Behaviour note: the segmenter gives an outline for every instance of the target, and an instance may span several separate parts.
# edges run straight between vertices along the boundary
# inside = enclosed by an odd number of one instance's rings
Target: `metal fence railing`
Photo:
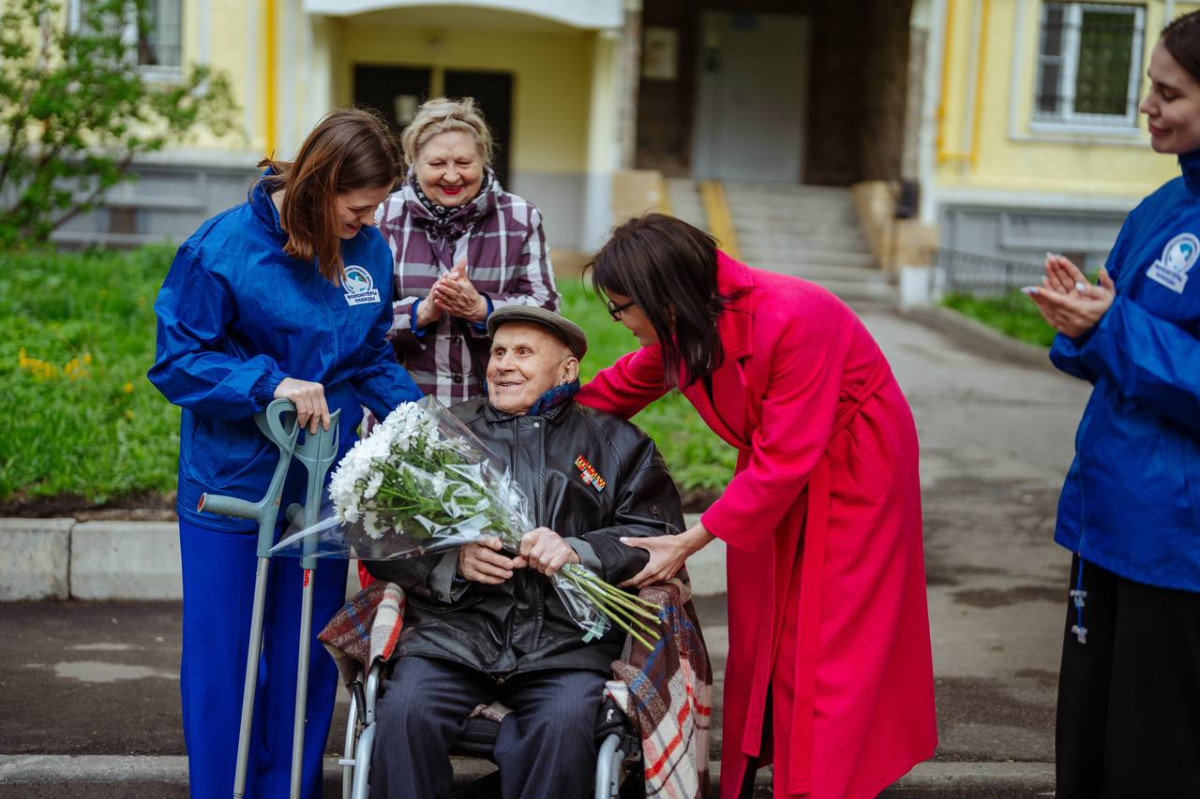
[[[935,285],[940,294],[964,294],[980,297],[995,297],[1004,296],[1025,285],[1040,284],[1044,269],[1042,265],[940,248],[936,253],[935,263],[936,269]]]

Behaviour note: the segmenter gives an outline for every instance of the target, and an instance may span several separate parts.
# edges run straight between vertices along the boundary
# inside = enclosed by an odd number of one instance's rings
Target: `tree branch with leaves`
[[[63,4],[57,0],[8,0],[0,13],[0,175],[0,248],[17,248],[43,243],[67,221],[96,207],[110,188],[137,178],[130,168],[136,158],[182,141],[202,128],[220,136],[231,131],[236,107],[228,77],[202,64],[182,68],[177,80],[154,80],[139,68],[137,43],[129,41],[131,29],[141,42],[152,25],[148,0],[79,0],[78,24],[70,24]]]

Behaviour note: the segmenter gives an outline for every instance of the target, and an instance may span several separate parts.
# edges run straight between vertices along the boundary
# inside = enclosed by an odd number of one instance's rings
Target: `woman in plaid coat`
[[[394,256],[394,325],[389,335],[400,360],[423,391],[448,404],[480,396],[488,354],[487,315],[506,304],[530,304],[557,311],[559,302],[538,208],[502,188],[489,166],[493,149],[492,134],[471,99],[453,100],[437,98],[424,103],[402,137],[405,158],[410,166],[406,182],[383,203],[378,225]]]

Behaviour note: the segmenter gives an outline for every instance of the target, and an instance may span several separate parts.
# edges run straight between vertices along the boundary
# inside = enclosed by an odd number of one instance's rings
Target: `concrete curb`
[[[63,795],[88,796],[94,799],[136,799],[150,795],[165,798],[187,798],[187,757],[0,755],[0,799],[60,799]],[[1054,766],[1049,763],[979,763],[931,762],[920,764],[879,796],[907,799],[993,799],[1054,795]],[[324,793],[328,798],[341,795],[341,771],[336,758],[325,758]],[[456,783],[464,783],[483,775],[491,768],[481,760],[457,760]],[[762,769],[757,775],[755,797],[771,797],[771,772]],[[720,773],[720,762],[711,764],[714,790]]]
[[[125,521],[78,521],[68,518],[52,519],[0,518],[0,550],[7,554],[0,564],[0,601],[30,601],[51,599],[106,600],[178,600],[183,597],[177,523],[169,522]],[[716,541],[689,561],[689,570],[696,595],[713,595],[725,593],[724,543]],[[688,514],[686,523],[694,525],[699,515]],[[357,590],[357,581],[352,575],[348,584]]]
[[[1050,370],[1054,368],[1048,358],[1048,349],[1014,339],[994,329],[944,306],[927,306],[898,311],[900,315],[955,338],[977,353],[1000,360],[1040,367]]]

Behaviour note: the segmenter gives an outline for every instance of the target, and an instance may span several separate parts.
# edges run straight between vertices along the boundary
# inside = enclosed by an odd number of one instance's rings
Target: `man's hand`
[[[497,537],[486,537],[479,542],[466,545],[459,549],[458,558],[458,572],[461,577],[470,581],[491,585],[498,585],[512,578],[514,569],[526,567],[526,560],[522,558],[510,558],[500,553],[503,544]]]
[[[291,400],[296,407],[297,423],[301,428],[307,426],[310,434],[316,434],[318,423],[325,431],[329,430],[331,417],[324,394],[323,384],[286,377],[274,390],[274,399],[285,398]]]
[[[540,527],[523,534],[520,545],[520,554],[528,563],[530,567],[547,576],[551,576],[558,570],[568,563],[580,563],[580,558],[558,533],[545,527]]]

